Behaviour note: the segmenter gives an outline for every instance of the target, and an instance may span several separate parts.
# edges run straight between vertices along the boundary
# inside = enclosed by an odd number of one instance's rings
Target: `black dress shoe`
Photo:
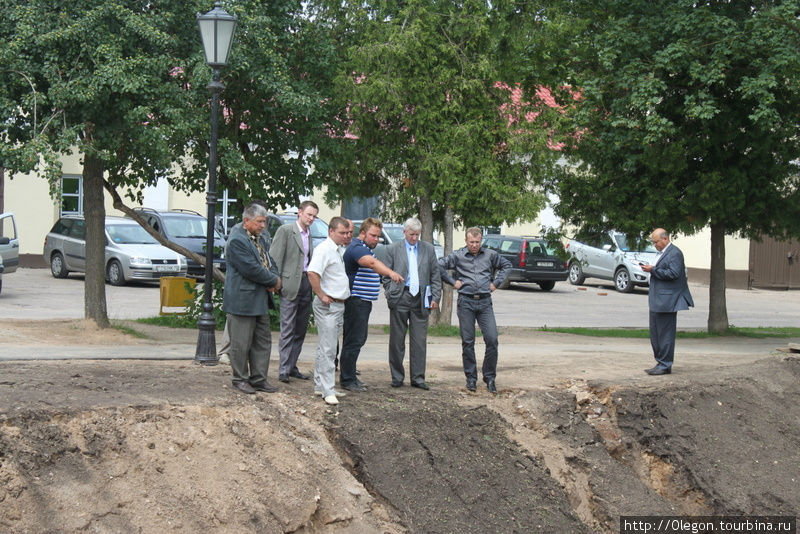
[[[355,382],[351,383],[342,385],[340,384],[343,389],[350,391],[358,392],[362,392],[367,391],[367,388]]]
[[[367,387],[365,383],[363,383],[360,379],[356,378],[355,381],[355,383],[365,388]]]
[[[301,372],[296,368],[291,372],[290,371],[289,376],[303,380],[308,380],[310,379],[310,375],[306,375]]]
[[[361,375],[361,372],[358,370],[356,370],[355,373],[357,375]]]
[[[256,391],[272,393],[279,391],[279,388],[271,385],[266,382],[256,385],[250,385]]]
[[[240,392],[247,394],[255,394],[255,389],[247,382],[243,381],[233,382],[233,387]]]
[[[430,389],[428,385],[423,381],[421,382],[416,382],[411,384],[413,388],[414,387],[421,389],[426,390],[426,391]]]
[[[392,381],[391,386],[391,387],[396,388],[402,387],[403,386],[403,382],[401,381]]]
[[[468,390],[473,392],[476,391],[477,387],[477,383],[476,379],[475,379],[469,378],[471,379],[467,379],[466,386]]]
[[[646,373],[653,376],[671,374],[671,368],[664,368],[656,366],[652,368],[648,369],[645,370]]]
[[[487,383],[487,388],[489,392],[494,394],[497,393],[497,389],[495,385],[495,381],[493,380],[488,380]]]
[[[281,382],[288,383],[290,382],[289,377],[289,375],[285,374],[280,374],[279,377],[279,381]]]

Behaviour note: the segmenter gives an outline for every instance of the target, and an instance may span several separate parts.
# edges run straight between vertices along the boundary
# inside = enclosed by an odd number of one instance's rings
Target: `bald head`
[[[658,251],[661,251],[670,243],[669,234],[665,229],[661,228],[656,228],[651,234],[650,239],[653,244]]]

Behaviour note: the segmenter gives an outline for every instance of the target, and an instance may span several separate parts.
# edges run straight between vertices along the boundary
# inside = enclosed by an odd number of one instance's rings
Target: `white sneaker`
[[[345,397],[346,393],[341,391],[335,390],[334,389],[333,395],[335,395],[339,397]],[[314,390],[314,395],[317,396],[323,396],[323,392],[322,391]]]
[[[219,363],[224,364],[230,364],[229,355],[228,353],[224,353],[219,356]]]
[[[333,395],[326,396],[324,399],[325,402],[330,405],[335,405],[339,404],[339,402],[336,396],[337,395],[331,394]]]

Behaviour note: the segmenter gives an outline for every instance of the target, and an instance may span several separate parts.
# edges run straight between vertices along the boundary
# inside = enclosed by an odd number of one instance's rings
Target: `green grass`
[[[112,324],[112,328],[131,336],[141,339],[149,339],[149,337],[141,332],[133,328],[124,325],[118,324]]]
[[[720,337],[783,338],[800,337],[800,328],[794,327],[735,327],[731,326],[726,334],[713,334],[706,331],[678,331],[675,337],[689,339],[696,339]],[[544,326],[540,331],[599,337],[628,338],[649,338],[649,329],[614,329],[570,327],[566,328],[555,328]]]
[[[136,319],[136,322],[158,326],[174,328],[197,328],[196,321],[185,315],[162,315],[164,316],[159,316]]]

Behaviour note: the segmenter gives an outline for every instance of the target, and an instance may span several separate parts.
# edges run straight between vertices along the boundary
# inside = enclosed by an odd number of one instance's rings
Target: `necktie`
[[[419,285],[418,268],[416,251],[416,247],[410,247],[408,256],[409,266],[409,291],[413,297],[419,293]]]

